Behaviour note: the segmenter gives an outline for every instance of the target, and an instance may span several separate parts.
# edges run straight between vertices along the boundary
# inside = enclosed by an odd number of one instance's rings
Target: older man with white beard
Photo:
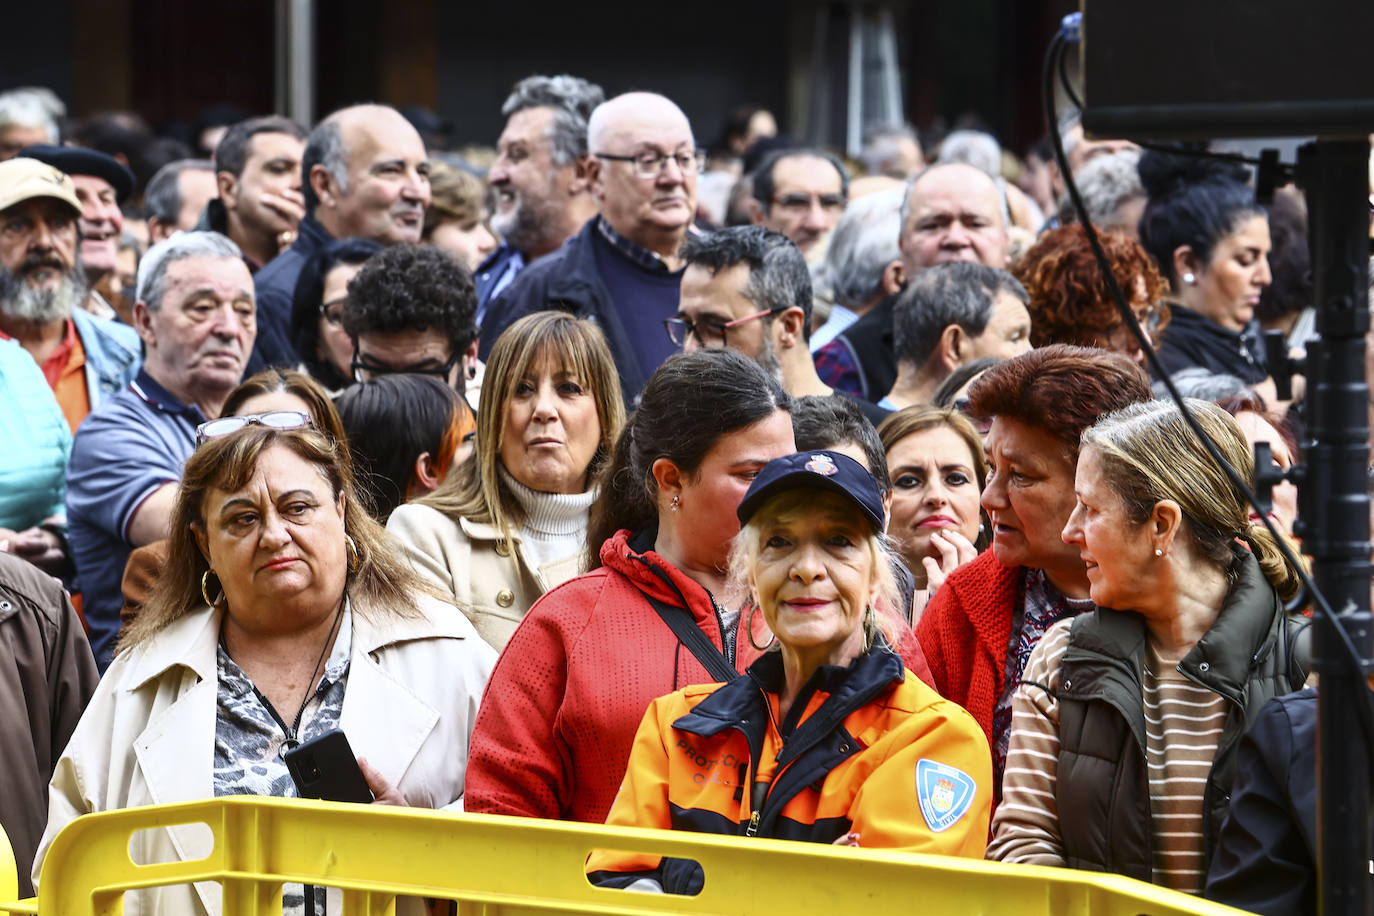
[[[218,417],[230,392],[239,384],[256,334],[256,314],[253,281],[240,249],[226,237],[216,232],[181,232],[151,248],[140,263],[134,309],[135,327],[146,348],[145,364],[135,379],[90,416],[75,436],[68,471],[67,505],[70,541],[94,653],[101,669],[109,665],[120,625],[121,581],[131,549],[165,538],[184,463],[195,447],[197,425]]]
[[[479,324],[485,314],[488,303],[506,288],[525,265],[557,249],[597,213],[591,190],[586,126],[593,110],[605,99],[600,86],[567,74],[556,76],[533,75],[516,83],[501,109],[508,120],[497,144],[498,157],[487,172],[495,202],[490,225],[502,238],[502,243],[476,270]]]
[[[132,328],[90,315],[79,307],[87,293],[79,253],[80,235],[78,229],[81,207],[72,179],[55,167],[25,156],[0,163],[0,340],[15,340],[28,352],[43,371],[72,432],[101,401],[122,388],[139,371],[140,341]]]

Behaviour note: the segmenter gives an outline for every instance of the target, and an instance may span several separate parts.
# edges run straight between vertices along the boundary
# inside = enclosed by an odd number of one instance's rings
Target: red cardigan
[[[992,744],[993,712],[1004,687],[1007,653],[1015,604],[1020,598],[1023,567],[1007,568],[997,561],[992,550],[987,550],[973,561],[953,572],[924,610],[916,628],[916,635],[934,679],[934,685],[941,695],[962,705],[977,721]]]

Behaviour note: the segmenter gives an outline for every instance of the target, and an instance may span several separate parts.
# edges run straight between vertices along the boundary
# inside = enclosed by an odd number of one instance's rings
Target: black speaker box
[[[1083,0],[1082,62],[1085,131],[1095,136],[1143,139],[1304,136],[1356,136],[1374,131],[1374,0]]]

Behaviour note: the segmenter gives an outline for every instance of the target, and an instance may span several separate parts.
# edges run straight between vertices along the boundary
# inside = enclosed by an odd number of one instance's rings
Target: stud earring
[[[1196,284],[1196,278],[1194,274],[1190,272],[1186,272],[1182,275],[1182,279],[1185,284],[1192,285]]]
[[[669,505],[670,511],[677,512],[680,507],[680,498],[678,495],[674,495]]]
[[[1156,557],[1162,557],[1164,552],[1159,547],[1154,550]]]

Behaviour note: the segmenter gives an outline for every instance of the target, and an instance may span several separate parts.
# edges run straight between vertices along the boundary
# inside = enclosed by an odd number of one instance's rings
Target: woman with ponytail
[[[1146,150],[1137,166],[1148,197],[1139,225],[1139,239],[1171,286],[1169,326],[1158,348],[1159,359],[1169,375],[1194,366],[1239,377],[1252,386],[1268,378],[1255,311],[1265,288],[1273,281],[1268,259],[1271,244],[1268,218],[1249,183],[1247,169],[1234,163]]]
[[[1084,432],[1075,483],[1076,505],[1062,534],[1065,542],[1080,549],[1095,610],[1052,626],[1033,652],[1013,700],[1014,713],[1001,808],[997,812],[987,857],[1012,862],[1059,865],[1119,873],[1190,893],[1200,893],[1220,825],[1227,812],[1238,740],[1269,699],[1300,688],[1306,675],[1305,650],[1295,645],[1306,619],[1288,616],[1283,605],[1298,594],[1299,578],[1271,534],[1251,521],[1248,504],[1187,426],[1176,404],[1158,401],[1136,404],[1109,415]],[[1189,408],[1226,460],[1247,480],[1254,462],[1235,419],[1213,403],[1189,399]]]
[[[754,634],[740,626],[740,608],[725,597],[730,546],[740,527],[736,511],[756,474],[771,460],[794,452],[789,397],[757,364],[730,349],[708,349],[669,358],[651,377],[601,476],[598,499],[592,506],[588,536],[588,572],[549,591],[533,605],[506,646],[484,698],[475,728],[465,793],[466,811],[604,823],[624,774],[637,727],[652,700],[689,685],[730,680],[756,658],[768,636],[762,626]]]

